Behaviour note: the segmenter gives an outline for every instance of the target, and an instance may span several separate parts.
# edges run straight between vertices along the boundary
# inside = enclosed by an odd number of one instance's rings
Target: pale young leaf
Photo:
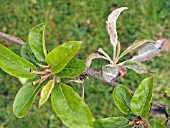
[[[93,59],[100,58],[108,60],[107,58],[97,53],[94,53],[90,54],[87,58],[85,64],[86,62],[86,67],[89,68]]]
[[[125,67],[118,65],[115,67],[114,67],[111,65],[104,65],[106,66],[102,66],[102,76],[105,81],[109,82],[117,80],[122,77],[122,76],[126,74],[127,71]]]
[[[108,21],[106,21],[107,25],[107,28],[110,38],[111,43],[116,49],[118,37],[116,29],[116,22],[121,12],[129,8],[125,7],[122,7],[120,8],[119,8],[113,11],[108,17]]]
[[[137,61],[127,60],[129,61],[126,61],[123,65],[124,67],[134,70],[136,73],[141,74],[148,73],[146,74],[151,74],[152,73],[146,66],[141,63]]]
[[[141,40],[135,40],[133,44],[130,45],[127,49],[123,51],[119,57],[119,60],[121,58],[132,51],[144,44],[150,42],[154,42],[151,40],[139,39]]]
[[[135,60],[141,62],[149,60],[159,54],[164,45],[166,41],[166,39],[160,39],[162,40],[158,40],[154,43],[150,43],[145,46],[139,50],[139,51],[138,55],[134,56],[131,60]]]

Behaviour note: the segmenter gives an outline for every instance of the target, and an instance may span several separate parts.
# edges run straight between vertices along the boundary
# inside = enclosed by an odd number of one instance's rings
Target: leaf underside
[[[45,34],[44,36],[45,26],[47,26],[43,23],[40,24],[30,30],[28,37],[28,39],[29,45],[36,58],[40,61],[44,62],[45,60],[46,51],[45,44],[45,38],[44,40],[45,36],[44,38]]]
[[[52,80],[48,81],[48,82],[43,88],[40,95],[39,106],[39,107],[43,105],[48,99],[51,93],[54,86],[54,82],[56,81],[53,80]]]

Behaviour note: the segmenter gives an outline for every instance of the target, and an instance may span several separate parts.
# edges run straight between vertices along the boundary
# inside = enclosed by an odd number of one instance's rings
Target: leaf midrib
[[[5,56],[3,54],[1,55],[9,61],[17,65],[27,71],[28,71],[28,69],[18,64],[9,58]],[[21,57],[21,59],[22,59],[22,58]]]
[[[35,92],[40,85],[38,85],[35,89],[30,97],[27,101],[23,106],[19,112],[17,113],[20,113],[24,108],[29,101],[35,93]],[[34,86],[35,86],[35,85],[34,84]]]
[[[68,52],[66,52],[66,54],[59,62],[54,65],[55,66],[56,66],[64,60],[69,54],[70,53],[77,47],[73,47],[73,49],[72,49]]]
[[[148,98],[146,98],[146,99],[143,106],[141,111],[140,114],[144,113],[143,112],[143,110],[147,101]],[[148,97],[149,91],[146,90],[146,93],[147,91],[146,97]]]
[[[72,112],[76,115],[73,115],[77,117],[75,118],[78,118],[76,114],[78,113],[76,112],[74,112],[68,103],[66,98],[65,97],[64,93],[62,93],[63,96],[66,103],[71,111]],[[62,90],[61,85],[59,86],[62,92],[63,92],[63,88]],[[81,120],[82,124],[87,125],[85,124],[84,124],[83,120],[82,122]]]

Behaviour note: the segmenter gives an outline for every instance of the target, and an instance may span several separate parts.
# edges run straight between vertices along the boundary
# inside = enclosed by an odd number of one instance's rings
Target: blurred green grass
[[[170,38],[170,2],[166,0],[109,0],[104,1],[100,0],[84,0],[80,1],[76,0],[63,0],[57,1],[53,0],[27,0],[29,1],[21,0],[13,0],[12,2],[9,0],[0,0],[0,31],[22,38],[23,40],[27,42],[27,36],[30,29],[38,24],[43,22],[47,23],[46,38],[46,43],[49,51],[56,46],[70,40],[80,40],[84,42],[80,52],[77,55],[77,57],[85,60],[88,55],[101,47],[112,57],[112,49],[106,29],[106,23],[107,17],[111,11],[119,7],[126,6],[130,9],[122,13],[117,22],[117,28],[120,41],[123,49],[130,45],[135,39],[152,39],[156,40],[162,38]],[[42,108],[38,108],[38,97],[28,116],[22,119],[17,119],[12,112],[12,104],[17,92],[21,86],[17,78],[10,76],[1,70],[0,71],[0,127],[11,128],[19,128],[17,127],[28,128],[37,127],[64,128],[64,127],[56,115],[53,111],[49,100],[46,105],[42,106]],[[122,115],[112,101],[112,93],[113,87],[91,77],[89,77],[90,80],[86,82],[85,93],[85,100],[89,106],[95,118],[102,118],[112,116],[117,116]],[[170,70],[170,60],[169,53],[162,53],[161,55],[145,63],[154,73],[155,81],[154,95],[153,99],[162,103],[165,102],[162,95],[165,89],[170,86]],[[122,79],[121,78],[118,82],[125,85],[134,91],[142,79],[149,75],[139,75],[130,70]],[[0,39],[0,42],[15,52],[19,54],[21,47]],[[100,60],[95,60],[92,65],[93,69],[100,70],[102,65],[107,63]],[[70,85],[80,94],[82,88],[78,85]],[[131,58],[132,53],[121,60]],[[163,116],[160,120],[164,122],[165,117]]]

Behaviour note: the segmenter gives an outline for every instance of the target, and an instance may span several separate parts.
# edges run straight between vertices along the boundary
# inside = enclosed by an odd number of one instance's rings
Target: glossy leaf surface
[[[53,108],[56,113],[59,117],[63,123],[64,124],[68,127],[75,128],[81,127],[82,128],[92,128],[92,115],[89,108],[82,98],[70,87],[69,86],[64,84],[61,84],[57,86],[56,87],[52,92],[51,99]]]
[[[128,120],[126,118],[122,117],[108,117],[110,118],[106,118],[101,120],[95,120],[93,123],[93,128],[128,128],[132,127],[128,125]]]
[[[68,63],[74,56],[80,48],[80,47],[82,43],[83,42],[77,41],[70,41],[68,42],[67,42],[63,44],[58,46],[51,51],[46,57],[46,61],[49,65],[53,66],[52,73],[54,74],[60,72]]]
[[[138,88],[135,92],[131,100],[130,107],[133,113],[134,114],[140,116],[141,116],[145,119],[146,119],[149,113],[150,109],[150,104],[152,99],[153,85],[153,78],[151,77],[144,79],[140,84]]]
[[[30,81],[28,82],[26,82],[21,88],[17,94],[14,101],[13,106],[13,112],[15,113],[16,117],[21,118],[27,115],[34,101],[37,94],[40,90],[42,86],[42,84],[40,84],[32,85],[32,82]]]
[[[118,86],[114,88],[113,94],[113,98],[115,103],[119,109],[119,110],[125,114],[130,114],[132,113],[130,107],[130,103],[132,96],[129,91],[127,87],[123,85],[118,85]]]
[[[134,70],[136,73],[141,74],[148,73],[146,74],[151,74],[151,72],[146,66],[141,63],[137,61],[127,60],[129,61],[126,61],[123,65],[124,67]]]
[[[44,63],[46,54],[45,40],[45,36],[44,38],[45,34],[44,36],[45,30],[45,26],[47,26],[43,23],[42,23],[37,26],[31,29],[29,33],[28,38],[29,45],[36,58],[40,61],[43,61]]]
[[[119,60],[121,58],[132,51],[144,44],[150,42],[154,42],[150,40],[146,40],[142,39],[143,40],[137,40],[124,51],[123,51],[119,57]]]
[[[83,73],[86,68],[86,66],[84,62],[83,61],[76,58],[73,58],[73,59],[69,61],[69,63],[65,66],[67,67],[65,67],[58,73],[56,75],[63,78],[71,78],[79,76],[82,72]]]
[[[37,75],[35,74],[30,72],[30,69],[36,70],[36,67],[31,63],[25,60],[8,49],[2,45],[0,43],[0,68],[6,72],[14,76],[21,78],[33,78]]]
[[[93,53],[89,55],[86,60],[86,67],[89,68],[91,64],[93,59],[102,58],[102,59],[106,59],[107,61],[107,58],[97,53]]]
[[[48,81],[48,82],[43,88],[41,92],[40,97],[39,106],[43,105],[48,99],[51,93],[53,88],[54,88],[54,80],[52,80]]]

